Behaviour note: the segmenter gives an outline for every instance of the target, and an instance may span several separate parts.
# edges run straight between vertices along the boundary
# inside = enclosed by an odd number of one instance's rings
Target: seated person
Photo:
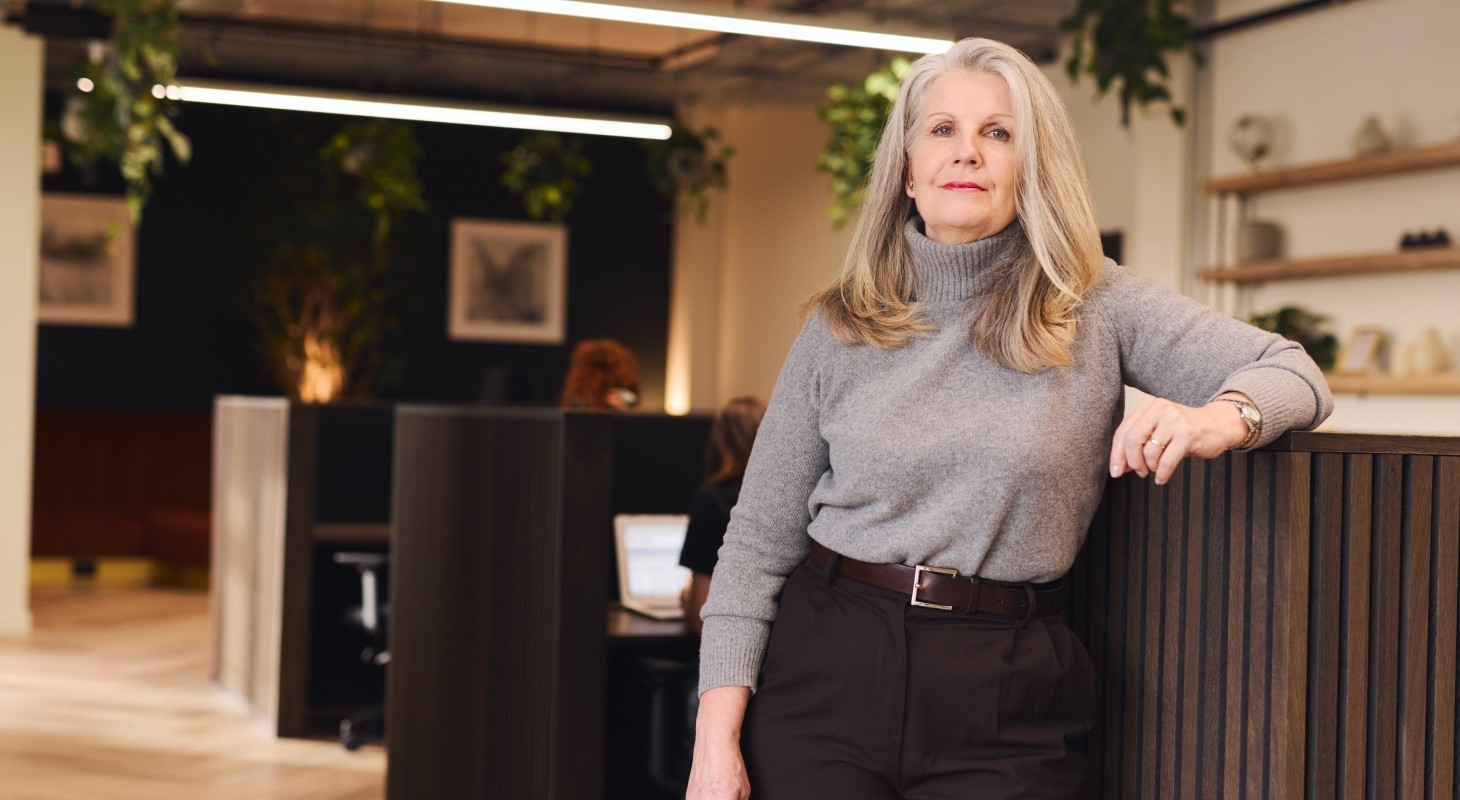
[[[687,628],[697,633],[701,630],[700,609],[708,594],[711,578],[730,518],[731,510],[737,502],[743,478],[754,440],[765,410],[765,404],[753,397],[738,397],[731,400],[717,412],[713,421],[706,452],[707,480],[693,497],[690,519],[679,563],[693,572],[683,596]]]

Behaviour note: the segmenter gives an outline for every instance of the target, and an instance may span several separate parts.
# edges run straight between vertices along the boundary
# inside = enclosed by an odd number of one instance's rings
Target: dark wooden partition
[[[612,564],[612,515],[616,512],[686,511],[692,488],[698,483],[708,420],[496,408],[403,407],[397,410],[392,576],[392,656],[388,692],[389,741],[388,796],[397,800],[457,800],[461,798],[510,798],[514,800],[587,800],[604,797],[606,623]]]
[[[1460,560],[1460,439],[1291,433],[1264,451],[1187,464],[1166,488],[1129,477],[1111,483],[1073,577],[1072,619],[1101,671],[1102,714],[1092,742],[1092,798],[1127,799],[1375,798],[1401,800],[1460,797],[1456,765],[1456,619]]]

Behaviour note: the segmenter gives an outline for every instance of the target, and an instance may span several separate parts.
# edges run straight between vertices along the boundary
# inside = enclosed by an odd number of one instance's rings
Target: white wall
[[[0,635],[23,633],[30,629],[28,584],[35,377],[36,315],[39,245],[39,161],[43,48],[40,38],[30,38],[11,28],[0,26],[0,93],[4,111],[0,119],[0,199],[0,377],[0,462]]]
[[[850,226],[836,231],[826,211],[831,199],[828,176],[815,171],[816,158],[829,132],[812,105],[761,104],[701,107],[680,111],[699,125],[714,125],[736,150],[728,166],[728,189],[718,196],[704,225],[682,212],[676,219],[671,351],[670,385],[683,380],[689,398],[686,407],[709,411],[735,395],[752,394],[768,399],[781,365],[800,327],[800,306],[807,297],[836,277],[849,242]],[[710,352],[714,375],[706,375],[700,359]],[[694,364],[675,356],[688,353],[694,355]]]
[[[1274,164],[1293,165],[1351,157],[1353,134],[1368,115],[1376,115],[1401,144],[1425,145],[1460,139],[1460,50],[1453,41],[1460,28],[1460,4],[1452,0],[1367,0],[1326,8],[1218,38],[1212,51],[1212,162],[1215,175],[1236,174],[1246,169],[1224,140],[1234,119],[1250,112],[1277,118],[1282,133]],[[1447,228],[1453,238],[1460,234],[1460,167],[1430,173],[1359,180],[1260,194],[1255,201],[1256,216],[1279,223],[1286,231],[1288,256],[1297,257],[1394,251],[1405,230]],[[1294,303],[1331,316],[1340,335],[1357,325],[1380,325],[1399,343],[1413,338],[1425,327],[1438,327],[1460,360],[1460,269],[1403,275],[1332,278],[1267,283],[1241,299],[1249,309],[1264,310]],[[1351,431],[1460,434],[1460,397],[1346,396],[1340,396],[1328,429]],[[1247,10],[1251,0],[1221,0],[1217,13],[1225,17]]]

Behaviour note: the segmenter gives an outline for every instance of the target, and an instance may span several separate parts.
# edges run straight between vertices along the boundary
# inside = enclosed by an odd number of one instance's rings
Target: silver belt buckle
[[[910,604],[914,606],[950,611],[954,608],[950,605],[944,605],[926,602],[919,600],[919,593],[921,586],[921,580],[923,573],[928,572],[956,577],[959,573],[957,569],[920,565],[915,565],[914,583],[911,594]]]

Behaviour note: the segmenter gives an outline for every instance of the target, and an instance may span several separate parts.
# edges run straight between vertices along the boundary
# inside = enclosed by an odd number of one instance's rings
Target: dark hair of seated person
[[[706,481],[692,498],[690,519],[679,563],[693,571],[691,581],[685,592],[685,618],[689,628],[697,632],[700,627],[699,610],[708,594],[711,574],[730,519],[731,508],[736,504],[754,441],[765,411],[765,405],[758,398],[744,396],[731,399],[715,414],[706,449]]]

